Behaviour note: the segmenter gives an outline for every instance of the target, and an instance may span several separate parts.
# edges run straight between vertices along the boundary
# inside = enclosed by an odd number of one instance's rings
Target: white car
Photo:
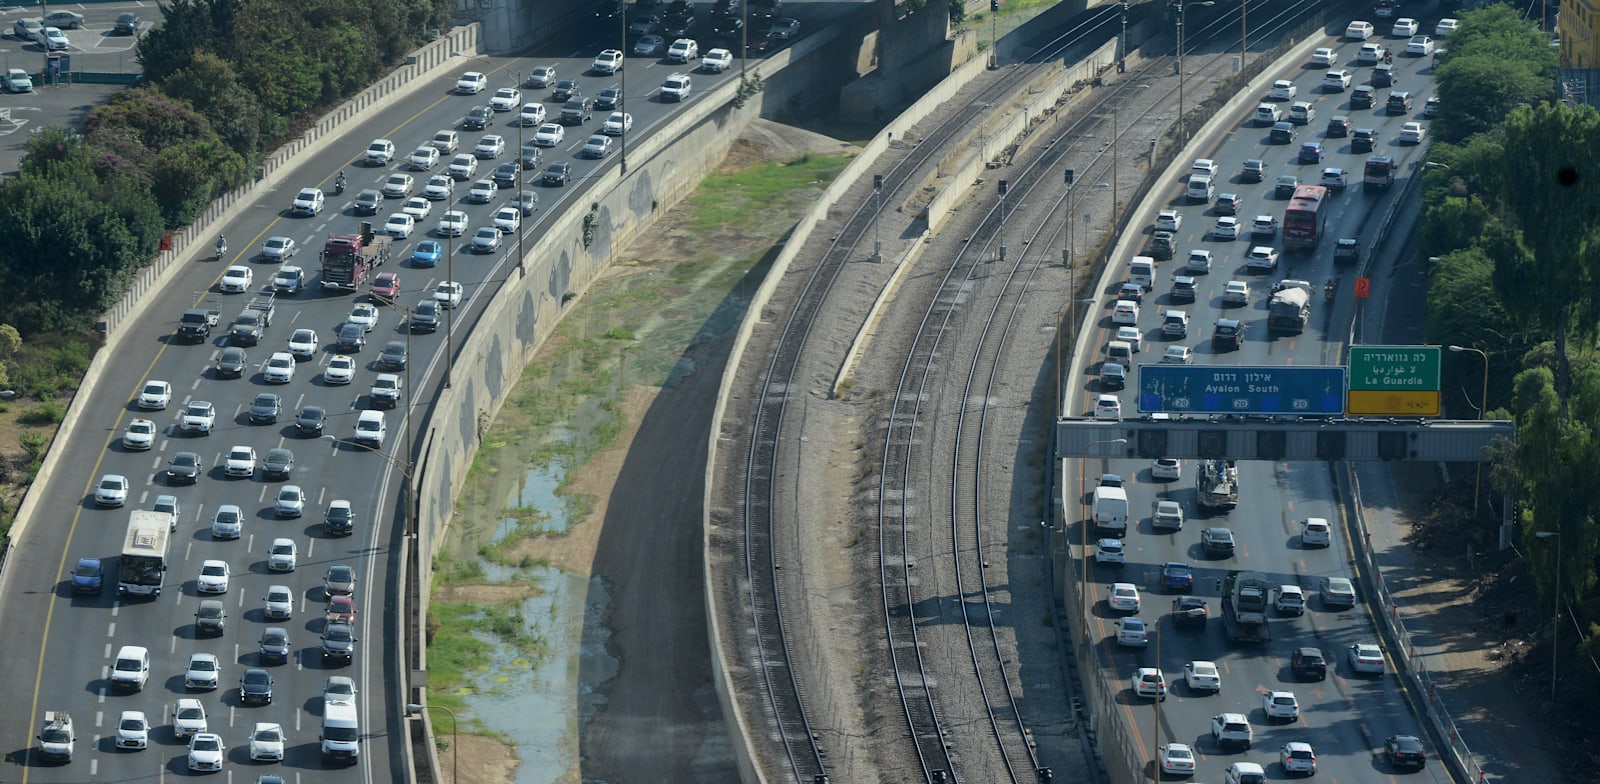
[[[1339,60],[1339,56],[1337,50],[1330,48],[1316,48],[1311,57],[1311,65],[1319,67],[1331,67],[1338,64]]]
[[[1181,478],[1182,470],[1182,463],[1180,459],[1174,458],[1158,458],[1152,463],[1151,472],[1152,479],[1161,480],[1177,480]]]
[[[1138,304],[1129,300],[1120,300],[1113,306],[1112,317],[1112,324],[1136,326],[1139,313]]]
[[[122,711],[118,720],[115,741],[116,748],[121,749],[142,750],[148,747],[150,725],[143,711]]]
[[[1193,775],[1195,771],[1196,759],[1193,749],[1188,745],[1181,743],[1169,743],[1164,746],[1161,757],[1161,765],[1163,774],[1182,776]]]
[[[1291,81],[1285,80],[1277,80],[1271,86],[1268,97],[1270,100],[1283,101],[1290,101],[1297,95],[1297,88]]]
[[[1257,106],[1251,118],[1259,125],[1266,126],[1270,126],[1282,121],[1283,112],[1279,106],[1272,104],[1262,103]]]
[[[452,196],[455,188],[455,180],[447,175],[435,175],[430,177],[423,191],[422,197],[429,200],[446,200]]]
[[[456,87],[457,92],[463,94],[478,94],[487,87],[487,78],[482,72],[465,72],[458,80]]]
[[[152,420],[136,418],[129,422],[122,435],[123,446],[127,449],[135,451],[142,451],[149,450],[152,446],[157,429],[155,424]]]
[[[1396,20],[1391,31],[1391,37],[1398,38],[1409,38],[1418,34],[1419,30],[1419,24],[1417,20],[1413,18],[1404,17]]]
[[[490,100],[490,108],[497,112],[505,112],[514,109],[521,101],[521,91],[513,87],[506,87],[497,90]]]
[[[305,495],[302,489],[296,485],[287,485],[279,489],[276,497],[274,510],[276,518],[298,518],[302,516],[305,503]]]
[[[285,745],[284,734],[280,724],[266,722],[258,722],[254,726],[250,739],[250,758],[252,762],[271,761],[283,762]]]
[[[546,123],[538,127],[531,141],[536,145],[542,147],[555,147],[564,141],[565,130],[563,125],[555,123]]]
[[[461,154],[454,157],[447,170],[449,175],[459,181],[464,181],[470,179],[477,173],[477,158],[471,154]]]
[[[1374,26],[1370,22],[1358,20],[1351,22],[1347,27],[1343,37],[1351,40],[1364,41],[1368,40],[1374,33]]]
[[[1164,353],[1161,362],[1163,364],[1193,364],[1193,348],[1186,346],[1174,345],[1168,347]]]
[[[1106,394],[1098,396],[1093,413],[1095,419],[1120,420],[1121,416],[1120,402],[1115,395]]]
[[[294,356],[288,352],[274,352],[269,358],[263,370],[263,380],[267,383],[287,384],[292,382],[296,366]]]
[[[1268,215],[1259,215],[1254,218],[1251,227],[1251,234],[1258,237],[1272,238],[1277,234],[1278,220],[1276,217]]]
[[[55,27],[47,27],[43,29],[41,36],[42,42],[46,49],[50,51],[57,51],[69,49],[69,40],[63,31]]]
[[[1168,688],[1163,673],[1159,668],[1149,667],[1141,667],[1136,672],[1132,679],[1133,688],[1136,695],[1142,697],[1152,697],[1164,700],[1167,694]]]
[[[401,212],[406,215],[412,217],[414,221],[421,221],[427,218],[431,214],[432,204],[426,197],[411,197],[403,204]]]
[[[265,617],[271,620],[289,620],[292,616],[294,605],[294,594],[292,589],[285,585],[270,585],[264,598],[264,611]]]
[[[381,189],[382,194],[389,198],[403,198],[409,195],[413,189],[415,180],[412,175],[403,173],[393,173],[386,179]]]
[[[351,383],[356,364],[353,359],[346,355],[337,355],[330,359],[328,366],[324,370],[324,381],[331,385],[343,385]]]
[[[1268,246],[1253,246],[1246,258],[1246,268],[1272,270],[1277,268],[1279,253],[1275,248]]]
[[[1280,766],[1287,773],[1298,773],[1308,775],[1314,775],[1317,769],[1314,749],[1308,742],[1289,742],[1281,747],[1279,757]]]
[[[1213,239],[1219,239],[1236,240],[1239,234],[1239,222],[1237,218],[1232,216],[1225,216],[1218,219],[1211,232]]]
[[[521,212],[517,207],[502,207],[493,215],[492,222],[493,227],[504,233],[515,233],[520,227]]]
[[[480,159],[490,159],[495,158],[503,154],[505,147],[505,141],[502,136],[490,134],[481,138],[474,148],[474,155]]]
[[[1284,584],[1277,589],[1277,596],[1275,600],[1275,609],[1281,614],[1297,616],[1303,615],[1305,606],[1305,598],[1303,590],[1298,585]]]
[[[1097,564],[1106,565],[1125,565],[1125,550],[1123,542],[1119,539],[1111,538],[1105,538],[1097,541],[1095,548],[1095,559]]]
[[[597,134],[589,137],[581,151],[581,157],[601,159],[605,158],[611,150],[612,140],[609,136]]]
[[[471,240],[471,247],[474,252],[485,253],[492,253],[499,249],[501,238],[501,233],[497,227],[491,226],[480,227]]]
[[[207,732],[199,732],[190,739],[187,760],[187,767],[193,771],[221,771],[226,750],[219,735]]]
[[[214,425],[215,419],[215,409],[212,403],[205,401],[192,401],[186,405],[181,417],[179,427],[182,432],[188,433],[192,432],[204,435],[209,435]]]
[[[1382,45],[1373,43],[1368,43],[1362,45],[1358,51],[1355,62],[1358,64],[1369,63],[1375,63],[1381,61],[1385,50]]]
[[[701,70],[710,73],[721,73],[732,65],[734,58],[731,51],[721,48],[714,48],[707,52],[701,59]]]
[[[283,262],[294,256],[300,249],[293,238],[282,236],[273,236],[263,243],[261,253],[263,259],[274,262]]]
[[[537,126],[545,122],[547,111],[543,103],[525,103],[519,112],[518,119],[519,124],[526,127]]]
[[[1342,92],[1346,90],[1351,86],[1352,80],[1352,76],[1348,71],[1342,70],[1331,70],[1323,75],[1322,86],[1325,91]]]
[[[1424,35],[1416,35],[1411,38],[1407,45],[1406,53],[1410,55],[1421,56],[1429,56],[1433,54],[1435,47],[1433,40],[1429,37]]]
[[[230,584],[230,569],[226,561],[217,559],[209,559],[203,561],[197,580],[197,592],[205,594],[222,594],[228,591]]]
[[[1120,582],[1113,584],[1109,590],[1108,603],[1112,610],[1121,612],[1136,613],[1140,610],[1140,596],[1137,586],[1132,583]]]
[[[468,228],[470,218],[464,211],[447,211],[442,214],[439,222],[438,233],[443,236],[450,237],[462,236]]]
[[[164,410],[169,405],[171,398],[171,385],[167,381],[153,380],[145,383],[137,399],[138,408],[146,410]]]
[[[1270,691],[1263,696],[1263,709],[1269,721],[1278,719],[1293,721],[1299,719],[1299,705],[1296,697],[1291,691]]]
[[[1116,634],[1117,644],[1124,647],[1142,647],[1148,644],[1148,630],[1144,621],[1139,618],[1130,616],[1117,619],[1115,623],[1117,630]]]
[[[221,666],[217,655],[209,653],[193,653],[189,658],[184,677],[185,688],[192,690],[216,690],[219,684]]]
[[[304,328],[294,330],[288,342],[288,353],[295,358],[309,359],[313,357],[318,348],[319,340],[315,330]]]
[[[554,83],[557,77],[557,68],[553,65],[536,66],[529,72],[529,86],[536,88],[542,88],[547,87]]]
[[[467,200],[472,203],[485,204],[493,200],[498,192],[498,188],[492,179],[482,179],[473,183],[468,191]]]
[[[415,228],[415,220],[412,216],[402,213],[397,213],[389,216],[384,224],[383,231],[398,239],[407,239]]]
[[[243,293],[249,290],[253,284],[253,273],[250,268],[241,266],[230,266],[223,274],[219,286],[221,291],[225,293]]]
[[[128,480],[124,475],[108,474],[102,477],[95,489],[94,498],[96,506],[111,507],[120,507],[125,504],[130,485]]]
[[[1250,289],[1247,281],[1231,280],[1225,284],[1222,300],[1225,305],[1246,305],[1249,303]]]
[[[318,188],[305,188],[299,191],[292,204],[291,213],[297,215],[315,216],[321,211],[325,202],[325,194]]]
[[[268,566],[269,571],[286,572],[295,570],[297,563],[297,546],[293,539],[287,538],[274,538],[269,551]]]
[[[374,449],[381,449],[386,432],[386,421],[382,412],[373,410],[365,410],[360,412],[354,429],[353,440],[358,444],[364,444]]]
[[[1176,210],[1161,210],[1158,213],[1154,223],[1154,229],[1158,231],[1166,231],[1175,232],[1179,231],[1182,221],[1182,215]]]
[[[206,732],[208,728],[206,715],[203,705],[200,700],[193,698],[180,698],[176,702],[172,712],[174,734],[180,738],[184,738]]]
[[[359,303],[354,305],[345,322],[359,324],[365,332],[370,333],[376,325],[379,315],[378,309],[370,303]]]
[[[1196,273],[1209,273],[1212,266],[1212,253],[1208,250],[1198,249],[1196,250],[1191,250],[1185,265],[1185,270]]]
[[[1348,175],[1343,169],[1335,167],[1323,168],[1319,182],[1319,184],[1336,192],[1342,190],[1347,187],[1348,181]]]
[[[1214,179],[1218,176],[1220,169],[1219,165],[1212,159],[1197,159],[1193,161],[1191,169],[1191,175],[1200,175],[1210,177]]]
[[[674,63],[687,63],[699,57],[698,42],[692,39],[680,38],[673,41],[666,52],[666,61]]]
[[[4,85],[6,90],[13,93],[31,92],[33,88],[31,77],[24,69],[12,68],[6,71],[4,78]]]
[[[1329,547],[1331,543],[1331,527],[1327,519],[1314,517],[1303,520],[1301,531],[1301,546],[1306,547]]]
[[[365,160],[371,165],[386,166],[394,159],[396,147],[391,140],[383,139],[375,139],[369,145],[365,153]]]
[[[460,305],[464,292],[462,284],[454,281],[443,281],[438,283],[433,293],[433,300],[444,307],[454,308]]]
[[[614,112],[609,115],[600,132],[608,136],[620,136],[630,131],[633,123],[632,113]]]
[[[230,476],[241,477],[249,477],[253,476],[257,458],[256,453],[252,447],[240,445],[234,445],[228,452],[225,462],[225,473]]]
[[[1436,25],[1434,33],[1435,37],[1442,38],[1447,36],[1458,28],[1459,24],[1458,20],[1454,18],[1442,18]]]
[[[1371,674],[1383,674],[1385,670],[1384,658],[1380,648],[1376,644],[1366,643],[1359,643],[1350,645],[1348,652],[1348,661],[1353,672]]]
[[[324,705],[354,705],[356,690],[354,680],[347,676],[331,676],[326,679],[323,695],[324,699]]]
[[[409,156],[408,161],[411,168],[420,171],[429,171],[436,167],[440,159],[440,150],[433,146],[423,146],[418,148]]]
[[[1425,129],[1419,122],[1411,121],[1403,124],[1397,138],[1397,143],[1421,144],[1424,138]]]
[[[1143,343],[1143,335],[1135,326],[1121,326],[1116,329],[1114,340],[1127,342],[1135,353],[1142,351]]]
[[[1210,692],[1214,694],[1220,693],[1222,686],[1220,671],[1214,662],[1201,660],[1195,660],[1185,664],[1184,672],[1185,682],[1190,691],[1199,691]]]
[[[609,75],[614,74],[624,67],[624,55],[622,51],[615,49],[606,49],[597,55],[592,63],[592,70],[597,73]]]

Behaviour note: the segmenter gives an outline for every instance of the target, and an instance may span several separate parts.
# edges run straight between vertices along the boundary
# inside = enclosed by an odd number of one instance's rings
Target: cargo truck
[[[1300,333],[1309,321],[1310,284],[1303,281],[1284,280],[1277,283],[1268,303],[1268,326],[1271,331]]]
[[[1270,631],[1267,621],[1267,615],[1271,586],[1264,574],[1257,572],[1233,572],[1225,580],[1223,590],[1223,616],[1228,638],[1236,642],[1263,642],[1270,639]]]
[[[374,233],[372,222],[362,222],[359,234],[330,234],[321,254],[321,285],[325,288],[357,289],[374,269],[388,260],[391,251],[392,237]]]
[[[1228,511],[1237,507],[1239,501],[1238,484],[1238,470],[1233,460],[1209,459],[1201,462],[1197,476],[1197,504],[1204,511]]]

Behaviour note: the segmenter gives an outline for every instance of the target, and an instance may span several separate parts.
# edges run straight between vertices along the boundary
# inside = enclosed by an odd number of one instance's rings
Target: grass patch
[[[850,157],[804,155],[789,161],[767,163],[731,173],[708,176],[688,202],[693,214],[685,227],[693,232],[737,232],[741,234],[776,237],[789,223],[768,220],[774,212],[791,212],[794,205],[814,201],[818,191],[834,179],[849,162]]]
[[[470,603],[434,603],[429,606],[427,638],[430,703],[447,707],[459,713],[467,709],[466,698],[480,691],[473,683],[475,678],[489,672],[497,646],[483,635],[493,636],[500,645],[513,649],[520,659],[537,661],[547,653],[547,640],[530,630],[520,611],[520,601],[493,605]]]
[[[64,415],[64,408],[59,402],[52,400],[43,402],[32,408],[19,414],[17,420],[19,424],[36,427],[51,426],[60,423]]]

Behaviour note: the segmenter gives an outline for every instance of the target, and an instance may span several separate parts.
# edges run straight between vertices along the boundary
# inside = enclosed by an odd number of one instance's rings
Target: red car
[[[765,35],[750,38],[747,43],[747,51],[751,53],[762,54],[778,48],[785,43],[784,39],[771,35]]]
[[[396,300],[400,292],[400,280],[398,274],[390,272],[377,275],[371,285],[369,292],[370,298],[375,302]]]
[[[330,623],[340,623],[353,624],[356,612],[352,596],[332,596],[325,611],[325,622]]]

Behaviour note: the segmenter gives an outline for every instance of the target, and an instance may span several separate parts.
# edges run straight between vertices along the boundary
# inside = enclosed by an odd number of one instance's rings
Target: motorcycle
[[[1332,301],[1336,298],[1337,285],[1336,280],[1330,279],[1325,284],[1324,289],[1325,301]]]
[[[225,240],[219,239],[215,245],[218,261],[222,260],[226,255],[227,251],[227,245]]]
[[[344,192],[346,185],[346,177],[341,173],[336,180],[335,185],[335,194],[339,195]]]
[[[1392,65],[1393,61],[1393,55],[1392,51],[1385,50],[1384,54],[1383,59],[1384,64],[1388,65]]]

